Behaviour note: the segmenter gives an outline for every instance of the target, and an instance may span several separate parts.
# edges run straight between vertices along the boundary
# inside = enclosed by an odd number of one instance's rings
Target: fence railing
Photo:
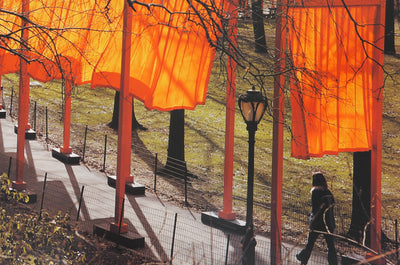
[[[209,178],[210,172],[203,168],[164,155],[166,162],[161,163],[159,153],[154,153],[144,147],[135,145],[132,149],[132,170],[136,173],[135,180],[161,196],[167,196],[187,207],[195,208],[200,211],[217,211],[222,205],[222,192],[205,190],[201,188],[205,180]],[[204,260],[206,264],[222,264],[222,256],[226,260],[229,255],[230,264],[240,264],[240,252],[236,251],[240,245],[241,236],[236,235],[228,237],[220,231],[214,230],[205,232],[197,223],[186,226],[191,221],[185,220],[182,225],[182,234],[177,237],[176,245],[182,245],[179,253],[185,256],[184,259]],[[66,205],[58,202],[65,200],[62,190],[66,188],[61,176],[51,176],[51,183],[46,190],[46,194],[51,194],[51,201],[47,201],[46,208],[67,211],[74,215],[80,213],[79,228],[89,230],[93,220],[99,219],[110,218],[114,212],[113,203],[114,197],[98,191],[93,187],[85,187],[83,206],[78,200],[72,200],[68,209],[60,209],[59,205]],[[71,142],[74,151],[80,155],[85,163],[109,174],[115,174],[115,168],[112,164],[116,159],[117,140],[115,136],[81,124],[71,124],[71,131],[73,135]],[[287,264],[295,260],[292,251],[297,243],[304,244],[308,226],[308,217],[310,209],[309,198],[302,198],[288,191],[284,191],[283,198],[283,241],[292,243],[291,248],[285,248]],[[62,133],[62,112],[54,111],[46,106],[41,106],[34,101],[30,101],[30,119],[38,137],[42,138],[50,145],[61,145]],[[164,247],[159,246],[161,238],[168,238],[171,234],[171,213],[160,213],[153,209],[148,209],[145,219],[159,219],[163,221],[156,227],[146,227],[146,223],[142,223],[144,231],[149,234],[152,250],[148,250],[153,254],[158,253],[158,259],[163,260],[171,259]],[[256,230],[265,235],[270,234],[270,209],[271,187],[256,182],[254,189],[254,209]],[[238,217],[244,219],[246,198],[246,179],[235,177],[233,191]],[[345,235],[349,227],[351,219],[351,206],[337,202],[335,206],[337,229],[338,234]],[[14,119],[18,113],[18,99],[14,89],[10,87],[2,91],[3,105]],[[397,242],[397,220],[382,218],[382,229],[386,236],[393,242]],[[189,231],[199,233],[199,238],[207,234],[213,238],[207,238],[208,243],[207,248],[204,239],[189,246],[185,241],[184,233]],[[135,211],[134,199],[130,199],[130,206],[126,214],[132,218],[137,215],[137,208]],[[267,239],[262,239],[257,247],[268,246]],[[80,194],[80,187],[72,187],[75,194]],[[99,213],[109,212],[111,216],[105,216]],[[269,253],[269,246],[262,252]],[[266,253],[263,261],[269,260]],[[342,240],[342,245],[349,245]],[[173,259],[178,259],[176,252]],[[218,179],[223,176],[213,176]],[[146,220],[136,220],[140,223]],[[105,205],[103,201],[110,202]],[[216,238],[221,241],[216,243]],[[183,250],[186,246],[190,249]],[[206,256],[211,253],[211,257]]]

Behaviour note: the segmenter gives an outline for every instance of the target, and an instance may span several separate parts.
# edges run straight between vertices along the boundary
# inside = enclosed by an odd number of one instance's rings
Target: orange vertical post
[[[64,125],[63,140],[63,144],[60,148],[60,152],[64,154],[70,154],[72,153],[72,149],[70,146],[70,136],[71,116],[71,100],[72,86],[72,82],[70,79],[66,79],[65,81],[64,79],[65,85],[65,90],[64,111]]]
[[[6,117],[6,111],[3,106],[2,103],[2,98],[3,86],[1,84],[1,79],[2,77],[0,73],[0,119],[5,119]]]
[[[375,79],[374,82],[373,99],[372,138],[371,165],[371,224],[371,231],[370,236],[371,248],[379,254],[381,253],[381,172],[382,150],[382,118],[383,84],[383,70],[381,65],[383,65],[384,57],[383,51],[384,49],[384,26],[377,26],[376,28],[378,37],[383,36],[378,38],[377,47],[375,50],[375,54],[373,58],[376,58],[377,63],[374,64],[375,69],[373,71]],[[381,0],[380,3],[380,21],[376,21],[378,25],[384,25],[385,21],[385,1]],[[384,264],[384,260],[379,260],[377,264]]]
[[[0,119],[2,119],[6,118],[6,111],[3,106],[2,103],[2,98],[3,86],[1,84],[1,79],[2,77],[0,73]]]
[[[282,6],[278,4],[277,9],[276,34],[276,40],[275,69],[276,73],[274,81],[273,117],[273,136],[272,159],[272,181],[271,204],[271,255],[270,259],[272,264],[281,264],[282,262],[281,256],[282,236],[282,190],[283,168],[283,126],[284,122],[283,118],[284,108],[284,87],[285,81],[283,68],[285,67],[284,60],[284,46],[286,42],[286,32],[284,29],[283,17],[281,15]]]
[[[237,65],[235,59],[236,59],[237,33],[238,14],[237,3],[231,5],[232,9],[230,10],[231,14],[229,22],[229,37],[230,41],[229,48],[229,52],[227,70],[227,84],[226,107],[226,119],[225,142],[224,180],[224,187],[223,208],[219,213],[219,217],[226,220],[232,220],[236,219],[236,215],[233,211],[232,207],[233,187],[233,170],[234,148],[234,133],[236,93],[236,69]]]
[[[132,122],[132,97],[129,92],[131,48],[132,10],[124,0],[123,29],[122,58],[121,63],[121,73],[120,96],[119,111],[118,134],[117,168],[116,188],[115,219],[113,223],[111,223],[110,230],[113,232],[117,232],[124,233],[128,232],[128,226],[123,220],[124,213],[123,204],[125,193],[125,185],[127,181],[131,179],[130,171],[131,159],[131,144]]]
[[[371,232],[370,236],[371,248],[379,254],[381,251],[381,159],[382,151],[381,147],[382,143],[382,136],[381,132],[382,126],[382,95],[377,98],[374,97],[373,117],[374,115],[373,136],[373,144],[371,152]]]
[[[25,135],[26,125],[28,124],[29,106],[29,84],[30,78],[27,72],[27,62],[21,58],[26,56],[21,56],[20,61],[20,69],[19,92],[19,100],[18,119],[17,142],[16,167],[16,180],[12,183],[12,187],[17,190],[26,190],[26,184],[24,181],[24,163]],[[21,41],[28,41],[28,32],[26,28],[27,24],[26,20],[22,20],[21,27]],[[29,9],[29,0],[22,0],[22,15],[27,16]],[[21,51],[22,55],[26,53],[25,49],[21,43]]]
[[[0,74],[0,110],[4,109],[3,108],[2,103],[2,99],[1,101],[2,97],[1,94],[2,96],[2,90],[1,77],[2,77]]]

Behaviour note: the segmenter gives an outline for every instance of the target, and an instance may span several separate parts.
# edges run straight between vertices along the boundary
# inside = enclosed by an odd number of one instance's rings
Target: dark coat
[[[326,232],[326,225],[331,233],[335,228],[335,223],[333,207],[334,203],[334,198],[330,190],[321,188],[313,188],[311,202],[312,200],[312,212],[310,218],[310,229],[324,231]]]

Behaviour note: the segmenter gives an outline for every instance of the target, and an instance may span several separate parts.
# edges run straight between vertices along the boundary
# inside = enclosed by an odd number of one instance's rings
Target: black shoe
[[[300,256],[300,254],[296,254],[296,259],[300,261],[301,263],[301,265],[305,265],[308,263],[303,260],[302,259]]]

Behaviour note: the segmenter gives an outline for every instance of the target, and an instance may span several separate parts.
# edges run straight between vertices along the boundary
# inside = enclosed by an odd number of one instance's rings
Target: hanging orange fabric
[[[176,1],[144,1],[154,4],[149,8],[134,3],[133,22],[132,33],[134,37],[132,41],[131,82],[132,86],[130,90],[135,97],[143,101],[148,109],[170,110],[175,109],[191,109],[198,104],[204,104],[206,92],[215,50],[209,45],[205,31],[201,26],[202,22],[211,23],[208,19],[201,21],[195,15],[194,11],[205,13],[204,7],[194,0],[190,6],[187,0],[178,0]],[[121,48],[121,34],[115,32],[105,51],[96,66],[92,80],[92,87],[105,86],[118,89],[119,85],[120,59],[121,54],[115,54],[115,50]],[[221,3],[216,2],[218,8],[222,8]],[[215,40],[215,35],[211,34],[210,38]]]
[[[379,0],[375,4],[351,6],[351,2],[345,9],[342,4],[327,6],[328,2],[324,2],[325,6],[290,7],[288,13],[288,31],[290,60],[293,67],[293,73],[290,78],[291,86],[292,128],[292,157],[306,159],[346,151],[363,151],[371,149],[372,117],[372,101],[373,91],[382,89],[381,78],[374,78],[374,66],[384,63],[376,60],[376,54],[383,52],[375,45],[379,39],[383,37]]]
[[[0,74],[15,73],[19,71],[19,58],[16,56],[14,56],[8,51],[19,48],[19,44],[15,42],[11,39],[5,38],[0,38],[0,47],[2,48],[0,51]],[[1,16],[0,31],[3,36],[10,36],[17,39],[20,37],[20,33],[18,30],[21,23],[18,17],[10,12],[11,13],[4,12],[0,13]],[[0,7],[5,10],[8,10],[14,12],[21,12],[22,1],[4,1],[0,1]]]
[[[132,46],[130,79],[131,83],[130,93],[142,101],[148,109],[170,110],[175,109],[192,109],[198,104],[204,103],[215,50],[209,43],[209,39],[215,41],[217,37],[213,27],[222,25],[218,15],[222,15],[223,8],[230,3],[224,0],[207,2],[209,10],[214,9],[218,11],[209,19],[206,7],[196,1],[190,2],[185,0],[167,1],[152,1],[148,0],[133,4]],[[37,26],[29,28],[30,36],[26,47],[30,51],[27,60],[29,61],[28,72],[32,78],[45,82],[50,80],[68,77],[77,85],[91,82],[91,87],[108,87],[119,90],[122,52],[122,19],[123,1],[93,0],[70,1],[54,0],[34,0],[29,2],[31,7],[29,18]],[[20,1],[4,0],[0,5],[11,13],[0,12],[0,32],[9,34],[18,39],[18,26],[16,13],[20,8]],[[0,67],[0,75],[18,71],[19,56],[4,51],[0,58],[4,62]],[[9,43],[11,49],[17,50],[19,43]],[[199,19],[196,14],[205,14],[204,19]],[[203,27],[208,28],[207,33]]]
[[[91,11],[86,2],[83,4],[72,1],[40,0],[42,1],[30,1],[30,11],[27,18],[33,23],[28,26],[29,34],[29,40],[22,42],[27,53],[25,59],[28,63],[28,74],[33,78],[43,82],[47,82],[53,79],[59,79],[66,78],[66,72],[70,76],[75,75],[79,81],[81,73],[80,68],[80,62],[82,55],[82,50],[86,43],[84,38],[85,33],[90,29],[90,20],[84,17],[88,18]],[[9,35],[11,38],[5,38],[3,46],[8,47],[0,57],[3,62],[0,67],[0,74],[12,73],[18,72],[20,58],[21,60],[19,47],[20,43],[18,15],[20,11],[21,1],[2,1],[2,7],[4,11],[0,13],[0,30],[2,34]],[[92,0],[92,9],[95,5]]]

